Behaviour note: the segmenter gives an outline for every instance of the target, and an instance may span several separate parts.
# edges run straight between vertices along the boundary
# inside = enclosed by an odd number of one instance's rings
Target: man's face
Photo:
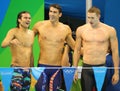
[[[57,8],[51,7],[50,6],[49,15],[49,20],[53,22],[58,21],[59,21],[59,19],[61,16],[61,14]]]
[[[31,20],[31,17],[29,13],[26,13],[22,14],[21,20],[20,18],[19,21],[20,26],[24,27],[25,28],[29,28]]]
[[[89,22],[92,27],[98,26],[97,25],[99,22],[100,16],[96,15],[96,13],[89,13],[88,11],[87,16],[88,24]]]

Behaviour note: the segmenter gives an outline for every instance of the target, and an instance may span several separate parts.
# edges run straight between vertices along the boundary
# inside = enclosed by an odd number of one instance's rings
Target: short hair
[[[100,9],[94,6],[92,7],[87,11],[90,13],[96,13],[96,15],[100,15],[101,14]]]
[[[19,28],[19,23],[18,19],[21,19],[23,13],[24,15],[26,13],[31,14],[27,11],[22,11],[18,13],[17,18],[17,23],[16,21],[17,25],[16,27]]]
[[[60,5],[58,4],[51,4],[49,7],[50,10],[50,7],[53,7],[59,10],[59,13],[62,13],[62,9]]]

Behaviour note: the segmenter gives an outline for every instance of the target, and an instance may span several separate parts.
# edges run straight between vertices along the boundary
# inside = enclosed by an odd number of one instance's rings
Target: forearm
[[[1,45],[2,48],[4,48],[10,45],[11,44],[11,40],[10,42],[5,42],[3,41]]]
[[[34,58],[31,58],[30,63],[30,67],[34,67]]]
[[[114,68],[114,72],[115,74],[119,74],[119,56],[116,57],[116,54],[113,54],[113,58]]]
[[[73,66],[77,67],[78,65],[79,60],[80,56],[79,51],[78,51],[74,53],[73,56]]]
[[[31,48],[32,51],[30,59],[30,67],[34,67],[34,59],[33,54],[33,50]]]
[[[71,47],[74,52],[75,45],[75,41],[73,40],[71,44]]]

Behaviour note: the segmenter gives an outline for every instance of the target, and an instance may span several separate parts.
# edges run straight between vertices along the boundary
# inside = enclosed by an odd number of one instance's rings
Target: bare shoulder
[[[89,27],[89,25],[88,24],[84,24],[84,25],[78,27],[76,31],[76,34],[82,34],[84,30],[88,29]]]
[[[35,23],[32,29],[33,30],[35,35],[38,34],[40,29],[41,29],[41,25],[43,27],[46,21],[37,21],[39,22]]]
[[[70,28],[69,25],[61,23],[63,24],[65,28]]]
[[[102,23],[105,28],[110,30],[111,31],[115,30],[115,28],[109,25],[105,24]]]
[[[113,27],[106,24],[103,24],[103,25],[106,31],[107,30],[108,31],[110,35],[116,34],[116,29]]]
[[[77,29],[78,31],[83,30],[88,27],[90,26],[88,24],[84,24],[84,25],[78,27]]]
[[[33,34],[34,36],[34,32],[32,30],[28,30],[29,35],[30,34]]]
[[[72,31],[69,25],[61,23],[61,27],[64,31],[65,30],[66,33],[68,34],[72,34]]]
[[[61,27],[66,30],[69,31],[71,31],[70,26],[66,24],[60,23]]]
[[[37,24],[36,22],[34,26],[38,26],[37,27],[43,24],[44,24],[45,21],[38,21]]]
[[[18,30],[18,28],[11,28],[10,31],[14,31]]]
[[[15,32],[19,29],[17,28],[12,28],[7,32],[10,33],[17,33]]]

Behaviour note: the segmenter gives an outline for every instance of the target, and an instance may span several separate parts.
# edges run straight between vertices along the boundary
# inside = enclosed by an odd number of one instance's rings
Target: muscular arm
[[[112,78],[112,84],[117,84],[119,80],[119,67],[118,69],[119,65],[119,59],[118,46],[118,42],[115,29],[112,29],[110,33],[110,42],[112,54],[112,57],[114,65],[114,74]]]
[[[114,28],[111,33],[109,34],[111,34],[110,41],[111,48],[112,52],[112,56],[115,69],[114,68],[114,72],[118,74],[119,71],[117,67],[119,67],[119,58],[118,54],[119,56],[118,49],[118,42],[115,30]]]
[[[68,34],[67,39],[66,37],[66,41],[68,44],[72,49],[73,50],[74,50],[75,44],[75,42],[73,38],[72,39],[72,34],[71,30],[69,26],[67,26]]]
[[[14,29],[13,29],[9,30],[9,31],[6,36],[1,45],[1,47],[4,47],[2,48],[9,46],[11,42],[11,41],[14,37]]]
[[[32,29],[35,35],[36,36],[38,32],[38,29],[40,25],[40,22],[37,22],[33,27],[33,29]]]
[[[30,61],[30,67],[34,67],[34,61],[33,52],[33,48],[31,48],[31,52]]]
[[[68,45],[65,45],[64,48],[63,56],[62,57],[62,61],[61,65],[64,66],[69,66],[69,54],[68,54],[70,50]]]
[[[76,41],[73,55],[73,64],[76,68],[78,66],[79,56],[80,58],[81,45],[81,39],[80,28],[78,28],[76,32]]]

